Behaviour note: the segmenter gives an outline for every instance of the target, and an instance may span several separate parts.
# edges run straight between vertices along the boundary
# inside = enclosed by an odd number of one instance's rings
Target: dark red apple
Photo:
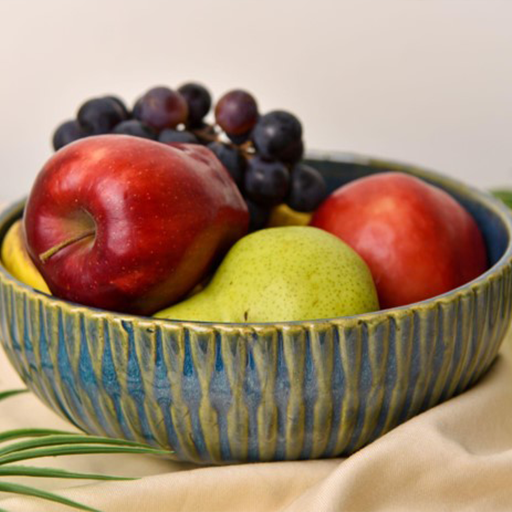
[[[409,304],[441,294],[468,282],[485,271],[487,264],[486,248],[481,234],[473,218],[457,201],[446,192],[419,179],[402,173],[393,172],[374,175],[356,180],[338,189],[327,198],[314,215],[311,224],[335,234],[360,254],[369,266],[375,281],[381,307],[388,308]]]
[[[111,310],[141,314],[150,314],[180,299],[203,279],[214,263],[235,242],[248,231],[248,212],[244,201],[229,174],[209,149],[198,145],[178,144],[171,146],[140,138],[120,135],[105,135],[78,140],[58,151],[46,164],[38,175],[26,205],[24,220],[27,246],[31,257],[55,295],[74,302]]]

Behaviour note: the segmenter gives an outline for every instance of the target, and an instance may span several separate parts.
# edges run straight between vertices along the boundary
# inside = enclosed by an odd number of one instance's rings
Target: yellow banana
[[[311,220],[312,214],[299,212],[292,209],[285,204],[281,204],[272,210],[267,226],[269,227],[292,226],[307,226]]]
[[[30,258],[26,248],[22,231],[22,224],[20,219],[12,225],[4,238],[1,249],[1,259],[4,266],[16,279],[36,289],[50,295],[50,291],[42,276]]]

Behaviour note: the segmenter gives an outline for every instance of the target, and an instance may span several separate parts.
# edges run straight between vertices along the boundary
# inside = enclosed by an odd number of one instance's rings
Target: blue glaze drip
[[[10,317],[9,328],[10,336],[12,344],[12,348],[17,352],[20,353],[21,351],[20,339],[17,326],[16,315],[15,307],[16,301],[13,288],[11,288],[10,291],[11,316]]]
[[[422,366],[423,362],[421,356],[421,352],[420,339],[422,335],[421,328],[421,323],[419,317],[415,314],[412,322],[411,329],[413,329],[412,342],[412,347],[410,369],[408,383],[409,383],[406,394],[403,406],[398,417],[398,424],[402,423],[410,417],[415,411],[410,410],[413,404],[412,401],[415,391],[418,378],[422,370]]]
[[[274,395],[277,409],[277,439],[276,448],[274,460],[285,460],[287,444],[286,439],[287,411],[290,393],[290,381],[288,367],[287,369],[284,353],[283,339],[282,332],[278,330],[277,344],[278,342],[277,353],[277,358],[276,379]]]
[[[194,364],[191,352],[189,336],[188,329],[185,333],[184,359],[183,368],[183,377],[194,377]]]
[[[217,331],[215,334],[215,371],[218,372],[222,372],[224,369],[224,362],[222,357],[221,338],[220,334]]]
[[[232,404],[232,393],[229,380],[226,374],[225,367],[222,356],[222,351],[221,338],[220,334],[216,330],[215,335],[215,364],[209,387],[209,396],[211,404],[217,415],[219,438],[221,456],[224,461],[230,461],[232,457],[229,439],[228,428],[228,420],[227,416]]]
[[[9,334],[10,332],[9,327],[9,323],[6,310],[7,308],[7,290],[5,286],[0,289],[0,331],[2,334],[2,339],[6,341],[10,339]],[[4,345],[6,349],[10,349],[10,347],[6,342]]]
[[[122,325],[128,336],[128,351],[127,374],[127,389],[128,393],[134,402],[136,407],[142,436],[146,442],[152,444],[155,440],[150,428],[144,407],[145,395],[145,391],[135,345],[133,325],[127,321],[122,321]]]
[[[36,387],[36,394],[43,394],[43,399],[54,405],[55,400],[48,390],[46,386],[42,386],[40,382],[38,382],[37,376],[40,370],[38,367],[35,356],[33,343],[31,338],[30,331],[31,320],[29,312],[27,295],[23,295],[23,322],[24,326],[23,331],[23,342],[25,358],[26,363],[28,363],[29,370],[27,373],[27,378],[31,385]],[[32,374],[37,378],[32,379]]]
[[[432,344],[429,348],[432,353],[432,363],[435,371],[429,371],[429,380],[422,403],[420,407],[420,412],[426,410],[431,399],[437,382],[437,377],[440,371],[442,361],[445,356],[443,343],[440,338],[442,333],[442,313],[440,309],[435,311],[429,312],[429,320],[431,321],[426,322],[423,336],[429,340],[433,340]],[[440,323],[437,329],[435,327],[435,317]]]
[[[397,337],[396,326],[396,320],[390,316],[389,320],[388,351],[385,369],[384,394],[382,407],[378,416],[376,428],[370,438],[370,441],[372,441],[381,435],[386,422],[387,415],[390,409],[392,396],[398,379],[396,352]],[[384,335],[380,334],[379,338],[375,341],[380,344]]]
[[[314,409],[318,394],[318,386],[316,370],[312,354],[310,333],[306,329],[306,340],[304,370],[303,392],[305,413],[304,426],[304,442],[300,457],[302,459],[306,459],[310,457],[313,443],[314,431]]]
[[[70,405],[73,411],[73,416],[77,417],[77,421],[85,426],[92,431],[94,430],[88,419],[83,413],[84,409],[79,393],[76,387],[75,376],[67,350],[66,345],[66,340],[64,334],[64,326],[61,310],[58,313],[58,335],[57,362],[58,372],[62,385],[61,387],[54,386],[55,395],[58,396],[60,390],[66,399],[66,403]]]
[[[252,343],[248,341],[245,372],[243,386],[244,399],[247,407],[249,419],[248,424],[248,461],[256,461],[259,459],[258,432],[258,422],[257,413],[261,400],[262,396],[260,380],[252,351]]]
[[[94,372],[90,355],[88,350],[87,343],[86,327],[85,326],[83,315],[80,315],[80,332],[79,377],[84,387],[89,390],[91,389],[96,390],[97,388],[97,381]]]
[[[333,330],[333,350],[332,373],[331,391],[332,409],[332,419],[330,432],[328,442],[324,451],[321,457],[330,457],[335,455],[336,444],[340,427],[343,398],[345,394],[345,379],[343,367],[341,359],[339,332],[335,327]]]
[[[449,372],[450,375],[454,375],[456,369],[460,362],[461,355],[462,351],[462,346],[465,340],[462,339],[460,321],[459,325],[455,332],[455,337],[453,347],[453,352],[451,358],[451,362]],[[452,378],[448,378],[445,383],[442,391],[440,397],[440,401],[445,401],[448,397],[449,388],[453,383]],[[453,323],[455,314],[455,310],[453,309],[448,320],[451,323]]]
[[[33,372],[37,372],[37,363],[36,365],[34,350],[32,341],[30,337],[30,317],[28,309],[28,305],[27,296],[25,295],[23,299],[24,322],[23,331],[23,342],[25,354],[25,357],[28,363],[29,367]]]
[[[80,381],[92,405],[96,419],[99,423],[104,433],[114,438],[115,434],[106,420],[98,400],[100,393],[91,358],[88,348],[86,328],[84,316],[80,314],[80,347],[78,372]]]
[[[359,398],[359,402],[356,411],[357,415],[355,424],[350,441],[344,452],[348,454],[353,452],[360,442],[362,430],[365,420],[368,398],[371,392],[373,384],[373,378],[369,350],[369,338],[367,324],[362,324],[361,329],[361,364],[359,377],[358,390],[357,394]],[[349,339],[347,343],[350,347],[350,351],[354,350],[358,341],[355,330],[349,333]],[[355,360],[355,355],[350,358]]]
[[[41,361],[41,369],[45,378],[44,381],[48,386],[42,385],[40,386],[50,403],[58,403],[58,408],[74,425],[78,425],[72,418],[70,413],[67,407],[59,397],[56,391],[54,366],[49,353],[48,341],[45,325],[45,318],[42,303],[39,303],[39,341],[35,343],[39,350],[39,357]]]
[[[153,384],[153,390],[156,401],[161,405],[171,406],[172,400],[172,392],[169,380],[168,381],[167,374],[168,370],[164,360],[162,344],[162,336],[161,329],[157,328],[155,335],[155,360]]]
[[[468,343],[468,339],[463,338],[464,312],[464,307],[461,299],[458,306],[457,333],[457,343],[461,343],[461,347],[467,344],[467,353],[465,365],[462,369],[460,378],[455,390],[455,395],[457,395],[463,391],[463,386],[467,381],[468,371],[471,365],[470,364],[474,357],[474,353],[475,347],[473,343],[473,338],[471,337]]]
[[[471,344],[473,348],[473,353],[476,357],[479,350],[478,348],[479,336],[479,331],[480,315],[478,311],[478,303],[476,294],[473,294],[473,302],[474,308],[473,313],[471,317],[472,323],[472,331]]]
[[[155,362],[153,382],[153,391],[154,397],[161,410],[166,431],[169,447],[181,458],[183,458],[182,448],[172,419],[171,411],[173,402],[172,389],[168,377],[168,369],[165,363],[162,344],[162,333],[160,328],[158,327],[155,334]]]
[[[200,458],[204,461],[209,461],[210,457],[206,445],[199,415],[199,408],[202,398],[202,394],[199,380],[195,369],[190,346],[190,335],[188,329],[184,329],[184,359],[182,377],[182,397],[186,404],[189,410],[192,430],[190,437],[195,446]]]
[[[135,438],[128,427],[122,408],[120,400],[121,396],[121,388],[117,376],[117,374],[113,360],[110,336],[107,320],[103,320],[104,344],[104,350],[102,355],[101,376],[102,384],[105,391],[110,398],[114,407],[115,414],[119,425],[125,437],[131,441]]]
[[[49,352],[48,342],[45,325],[45,320],[43,304],[41,302],[39,305],[39,323],[40,327],[39,338],[39,356],[41,360],[41,365],[44,372],[49,379],[53,380],[54,374],[54,368]]]

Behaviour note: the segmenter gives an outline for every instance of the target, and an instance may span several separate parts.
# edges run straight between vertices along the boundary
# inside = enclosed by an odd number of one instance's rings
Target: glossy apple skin
[[[481,234],[473,218],[457,201],[444,191],[417,178],[401,173],[394,172],[374,175],[356,180],[334,191],[319,208],[313,218],[311,224],[335,234],[359,253],[370,267],[378,292],[380,305],[383,309],[409,304],[439,295],[468,282],[484,272],[487,267],[486,248]]]
[[[248,229],[248,212],[244,201],[229,174],[210,150],[202,146],[185,144],[166,145],[145,139],[121,135],[105,135],[82,139],[64,147],[50,158],[37,177],[25,208],[24,223],[27,246],[31,257],[45,279],[54,295],[77,303],[115,311],[149,315],[180,299],[204,278],[213,265]],[[95,234],[62,249],[42,263],[40,255],[59,243],[92,229]]]

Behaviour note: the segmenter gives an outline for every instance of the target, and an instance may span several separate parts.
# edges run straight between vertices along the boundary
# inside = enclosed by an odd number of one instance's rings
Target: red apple
[[[150,314],[180,299],[203,279],[214,263],[235,242],[247,232],[248,212],[244,201],[229,174],[210,150],[198,145],[178,144],[171,146],[140,138],[120,135],[105,135],[78,140],[58,151],[46,164],[38,175],[26,205],[24,220],[27,246],[31,257],[55,295],[74,302],[111,310],[141,314]]]
[[[326,230],[338,236],[360,254],[369,266],[375,281],[381,307],[388,308],[409,304],[441,294],[457,287],[475,278],[486,270],[487,261],[486,250],[482,236],[473,218],[457,201],[446,192],[419,179],[402,173],[390,172],[375,175],[359,179],[339,188],[329,196],[319,208],[312,220],[312,225]]]

